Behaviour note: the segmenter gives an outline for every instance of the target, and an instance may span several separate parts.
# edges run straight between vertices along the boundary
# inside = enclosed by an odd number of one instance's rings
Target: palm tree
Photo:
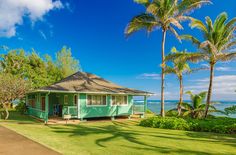
[[[191,28],[195,28],[199,29],[202,33],[204,39],[205,40],[201,41],[194,37],[190,35],[184,35],[180,37],[183,39],[192,41],[193,44],[196,44],[200,52],[191,55],[190,53],[189,58],[191,61],[205,60],[209,63],[210,69],[210,77],[207,98],[207,102],[205,112],[205,117],[207,117],[208,111],[211,101],[214,72],[214,68],[216,63],[220,61],[229,61],[236,57],[236,52],[231,50],[234,46],[235,48],[236,42],[234,34],[234,33],[236,29],[235,22],[236,24],[236,18],[234,18],[228,21],[228,18],[227,13],[224,12],[219,15],[218,15],[216,19],[213,23],[210,17],[206,17],[205,20],[205,24],[201,21],[196,19],[192,19],[191,25],[190,23]]]
[[[189,115],[193,118],[200,118],[204,116],[204,112],[205,110],[206,104],[202,103],[204,102],[206,98],[207,92],[201,92],[198,94],[194,94],[190,91],[189,91],[185,93],[188,94],[189,94],[191,99],[191,103],[184,103],[182,104],[183,116],[187,116]],[[217,112],[216,108],[212,105],[210,105],[210,112]]]
[[[165,57],[165,50],[166,32],[169,31],[173,34],[174,34],[176,38],[180,39],[179,36],[174,27],[176,27],[179,29],[183,29],[182,25],[179,23],[182,21],[189,19],[190,17],[186,15],[193,11],[193,10],[198,8],[203,4],[207,4],[212,2],[209,0],[133,0],[136,2],[140,4],[144,5],[146,12],[136,16],[132,18],[132,19],[127,26],[125,32],[126,36],[128,36],[133,33],[142,29],[145,29],[149,33],[156,29],[161,28],[162,30],[162,45],[161,50],[162,60],[161,89],[161,116],[163,117],[165,116],[164,107],[164,81],[165,77],[164,73],[165,63],[164,61]]]
[[[178,114],[179,116],[181,113],[181,106],[183,102],[183,74],[186,73],[190,73],[191,71],[191,70],[184,56],[185,53],[186,55],[186,51],[182,51],[182,52],[177,51],[175,47],[171,50],[172,54],[168,55],[166,56],[165,61],[169,61],[173,62],[173,67],[167,66],[166,65],[164,74],[175,74],[177,76],[179,83],[179,92],[180,96],[178,106],[177,104]],[[182,57],[174,58],[171,59],[171,55],[178,53],[182,53],[183,55]]]

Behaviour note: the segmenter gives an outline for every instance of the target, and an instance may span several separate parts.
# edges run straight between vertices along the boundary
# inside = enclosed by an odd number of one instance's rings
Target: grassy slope
[[[127,120],[127,121],[88,122],[82,123],[79,125],[52,125],[46,126],[33,120],[25,116],[23,117],[16,114],[13,114],[10,121],[6,122],[0,122],[3,125],[38,142],[56,150],[64,154],[136,154],[134,155],[143,154],[160,154],[164,153],[175,154],[225,154],[236,154],[236,135],[226,135],[209,133],[191,132],[182,131],[147,128],[136,126],[137,122]],[[21,122],[20,124],[16,122]]]

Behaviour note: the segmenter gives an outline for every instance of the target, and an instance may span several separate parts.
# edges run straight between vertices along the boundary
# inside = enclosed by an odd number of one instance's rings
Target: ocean
[[[151,110],[153,112],[157,114],[161,113],[160,112],[160,100],[148,100],[147,103],[147,108]],[[235,105],[236,105],[236,101],[215,101],[213,102],[218,102],[218,104],[215,104],[215,107],[219,110],[224,110],[224,108],[229,107]],[[171,109],[176,108],[176,103],[179,101],[175,100],[166,100],[165,103],[165,111],[167,111]],[[141,104],[143,104],[143,100],[135,100],[134,103],[138,105]],[[218,113],[213,113],[214,115],[219,116],[225,116],[225,115]],[[231,115],[228,116],[231,117],[236,118],[236,114],[233,114]],[[184,101],[187,102],[191,102],[189,101]]]

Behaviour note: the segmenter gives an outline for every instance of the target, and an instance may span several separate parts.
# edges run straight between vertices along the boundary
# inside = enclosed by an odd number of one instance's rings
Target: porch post
[[[45,103],[45,118],[44,119],[46,125],[48,121],[49,104],[49,94],[46,94],[45,99],[46,100]]]
[[[147,107],[147,96],[144,96],[144,118],[146,113]]]

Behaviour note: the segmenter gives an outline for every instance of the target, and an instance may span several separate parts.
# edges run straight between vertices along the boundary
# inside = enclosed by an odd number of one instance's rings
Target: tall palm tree
[[[204,40],[202,41],[201,41],[194,37],[190,35],[184,35],[180,37],[183,39],[192,41],[193,44],[196,44],[200,52],[196,53],[192,55],[190,53],[189,58],[189,59],[193,61],[201,60],[205,60],[209,63],[210,69],[210,77],[207,98],[207,102],[205,112],[205,117],[207,117],[209,107],[211,103],[212,89],[214,73],[214,68],[216,63],[220,61],[229,61],[236,57],[236,53],[233,48],[234,47],[236,46],[236,39],[234,35],[236,28],[236,17],[228,21],[228,17],[227,13],[223,12],[224,13],[219,14],[216,19],[213,23],[210,17],[206,17],[205,20],[205,24],[201,21],[196,19],[192,19],[192,21],[190,24],[191,28],[196,28],[200,30],[203,36]]]
[[[190,14],[193,10],[198,8],[203,4],[211,3],[210,0],[133,0],[136,2],[140,4],[144,5],[146,12],[136,16],[132,18],[132,19],[127,26],[125,32],[126,36],[128,36],[133,33],[142,29],[145,29],[149,33],[156,29],[161,28],[162,30],[162,43],[161,50],[162,60],[161,89],[161,116],[165,117],[164,106],[164,81],[165,77],[164,73],[165,63],[164,61],[165,57],[165,47],[166,35],[167,31],[169,31],[173,34],[174,34],[176,38],[180,39],[179,36],[174,27],[176,27],[179,29],[183,29],[182,24],[181,26],[180,22],[188,19],[191,18],[185,14]]]
[[[169,61],[173,62],[173,67],[167,66],[166,65],[164,74],[175,74],[177,76],[179,83],[179,102],[177,106],[178,111],[178,115],[182,114],[181,113],[181,106],[183,102],[183,74],[186,73],[190,73],[191,71],[190,66],[189,66],[185,57],[186,51],[183,51],[179,52],[175,47],[171,49],[172,54],[166,56],[165,61]],[[179,53],[183,54],[182,57],[174,58],[174,59],[170,56],[173,54],[177,54],[175,53]]]

